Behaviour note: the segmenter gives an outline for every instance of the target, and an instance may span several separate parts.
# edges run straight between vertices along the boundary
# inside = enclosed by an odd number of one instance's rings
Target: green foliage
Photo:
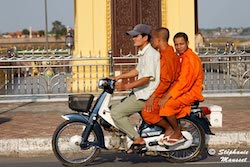
[[[40,36],[44,36],[45,35],[45,31],[43,30],[39,30],[38,32]]]
[[[27,29],[23,29],[22,32],[23,35],[29,35],[29,30]]]
[[[67,30],[64,24],[63,26],[62,23],[59,21],[57,20],[52,23],[52,26],[53,24],[52,29],[50,33],[54,35],[56,39],[60,39],[62,37],[60,36],[65,36],[67,32]]]
[[[242,32],[241,31],[240,35],[250,35],[250,27],[246,28],[244,28]]]

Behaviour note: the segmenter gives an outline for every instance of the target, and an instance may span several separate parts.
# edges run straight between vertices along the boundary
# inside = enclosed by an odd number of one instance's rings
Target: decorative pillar
[[[184,32],[188,35],[189,39],[189,47],[194,50],[195,28],[195,7],[194,0],[162,0],[162,25],[167,27],[169,29],[170,33],[170,38],[169,42],[172,46],[173,44],[173,36],[178,32]]]
[[[110,0],[74,0],[75,4],[75,12],[74,10],[75,22],[74,29],[75,33],[74,37],[75,43],[75,47],[73,53],[74,57],[92,58],[99,57],[108,57],[108,52],[111,48],[111,21]],[[108,68],[104,70],[96,66],[80,66],[72,68],[73,76],[73,92],[92,91],[96,86],[97,82],[102,76],[97,75],[104,72],[103,71],[107,73],[107,78],[109,73]],[[108,64],[108,61],[92,60],[73,62],[74,65],[81,64]]]
[[[96,55],[100,53],[101,53],[101,56],[107,56],[108,45],[107,41],[108,35],[111,36],[111,34],[106,31],[111,29],[108,26],[110,23],[111,18],[110,13],[110,0],[75,0],[75,50],[74,55],[82,56],[85,57],[90,55]]]
[[[29,30],[29,37],[31,40],[32,36],[32,27],[30,27]]]

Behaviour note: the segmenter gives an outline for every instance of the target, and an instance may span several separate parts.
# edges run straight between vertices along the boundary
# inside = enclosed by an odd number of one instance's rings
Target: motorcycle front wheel
[[[86,125],[84,122],[76,121],[65,121],[59,125],[54,133],[52,140],[52,145],[53,151],[58,160],[62,162],[62,164],[66,165],[67,166],[83,166],[88,164],[92,162],[100,152],[100,148],[91,145],[87,148],[81,149],[80,144],[82,140],[82,134],[86,127]],[[88,138],[88,142],[92,143],[97,141],[97,137],[96,132],[92,130]]]
[[[167,156],[167,160],[171,162],[178,163],[184,162],[191,161],[198,157],[198,155],[200,155],[204,148],[205,144],[205,133],[203,129],[200,125],[195,122],[192,121],[187,118],[181,118],[179,121],[179,125],[182,131],[187,131],[192,135],[193,139],[192,143],[190,147],[186,149],[173,151],[169,152],[169,155]]]

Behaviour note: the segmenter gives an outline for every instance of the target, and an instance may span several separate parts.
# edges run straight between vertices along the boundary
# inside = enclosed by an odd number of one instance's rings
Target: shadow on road
[[[87,166],[97,166],[101,164],[107,163],[118,162],[129,162],[132,166],[132,164],[149,163],[149,162],[152,163],[171,163],[166,158],[159,156],[144,156],[142,157],[137,154],[128,154],[124,152],[118,152],[108,151],[103,154],[102,153],[90,164]],[[204,160],[208,158],[207,149],[205,148],[201,154],[196,158],[191,161],[194,162]]]
[[[1,124],[11,121],[11,119],[9,118],[4,117],[0,117],[0,124]]]
[[[104,163],[121,162],[129,162],[132,164],[144,163],[151,162],[158,162],[156,163],[163,162],[169,162],[164,157],[156,156],[144,156],[142,157],[136,154],[128,154],[124,152],[116,152],[110,151],[110,153],[109,154],[108,151],[104,154],[101,153],[89,166],[99,165]]]
[[[6,109],[8,110],[2,111],[1,110],[0,115],[3,114],[7,113],[20,107],[22,107],[28,105],[32,103],[33,103],[35,102],[31,102],[27,103],[24,103],[17,106],[15,106],[12,108]]]

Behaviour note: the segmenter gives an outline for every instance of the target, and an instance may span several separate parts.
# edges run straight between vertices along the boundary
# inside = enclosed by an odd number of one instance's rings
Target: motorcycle
[[[67,166],[82,166],[90,164],[98,155],[101,149],[107,149],[107,143],[109,145],[109,149],[126,150],[130,147],[133,141],[117,128],[112,119],[110,113],[111,106],[110,104],[111,98],[115,88],[115,80],[104,78],[99,81],[98,86],[103,90],[92,107],[94,96],[93,94],[71,95],[69,97],[69,107],[76,112],[63,115],[64,121],[58,126],[53,135],[52,142],[53,151],[58,160],[63,164]],[[139,125],[135,127],[140,135],[146,141],[146,149],[141,150],[137,150],[138,155],[157,156],[165,157],[169,162],[185,162],[193,160],[198,157],[203,150],[205,145],[205,134],[213,134],[209,128],[210,124],[205,114],[210,114],[210,110],[206,107],[200,107],[197,102],[192,106],[190,115],[184,118],[178,119],[178,122],[185,140],[185,142],[172,146],[163,146],[158,144],[158,141],[164,136],[164,129],[155,125],[149,125],[142,120]],[[108,143],[105,141],[103,129],[111,134]]]

